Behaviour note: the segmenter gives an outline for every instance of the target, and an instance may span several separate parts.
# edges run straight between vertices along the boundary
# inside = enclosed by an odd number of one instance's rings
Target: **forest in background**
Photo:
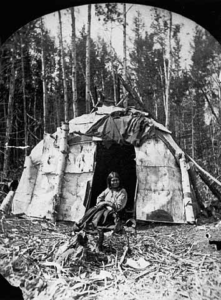
[[[45,133],[53,133],[63,122],[91,111],[102,98],[113,100],[116,105],[125,106],[131,105],[143,110],[147,110],[160,122],[170,129],[174,138],[184,151],[197,161],[204,168],[220,180],[221,173],[221,136],[220,131],[221,123],[220,119],[221,109],[221,56],[220,45],[207,31],[196,25],[191,46],[191,63],[188,68],[183,66],[181,53],[182,45],[180,33],[182,25],[173,23],[173,14],[152,8],[153,18],[150,31],[145,30],[143,13],[139,11],[134,15],[132,24],[127,24],[127,9],[126,4],[96,4],[95,9],[95,16],[91,14],[91,5],[87,6],[87,22],[77,34],[76,29],[76,8],[65,9],[65,13],[71,16],[72,23],[71,42],[65,44],[62,31],[63,15],[59,12],[55,12],[58,16],[58,44],[45,25],[43,17],[33,21],[20,29],[0,48],[0,165],[1,179],[8,178],[13,179],[22,173],[24,157],[29,154],[36,144],[41,141]],[[91,37],[91,33],[94,29],[91,25],[91,18],[97,18],[103,24],[118,24],[122,29],[122,38],[123,58],[119,57],[112,44],[100,36],[96,40]],[[133,46],[129,49],[127,44],[128,40],[127,33],[128,25],[133,33],[130,37]],[[135,96],[133,99],[123,86],[121,77]]]

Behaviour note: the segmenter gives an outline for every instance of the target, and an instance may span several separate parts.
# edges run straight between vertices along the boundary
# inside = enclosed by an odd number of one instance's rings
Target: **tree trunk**
[[[104,72],[105,71],[101,70],[101,79],[102,89],[102,93],[105,99],[106,94],[105,87]]]
[[[19,128],[18,124],[18,120],[16,117],[15,122],[15,132],[16,130],[15,137],[15,146],[19,148],[20,143],[19,140],[19,132],[18,128]],[[18,149],[17,149],[16,148],[15,153],[14,156],[16,160],[16,162],[18,162],[20,158],[19,155],[20,154]]]
[[[164,101],[165,117],[165,127],[169,129],[170,121],[170,104],[169,100],[170,92],[171,72],[172,58],[171,48],[172,28],[172,14],[173,13],[169,12],[169,19],[168,38],[168,44],[164,58],[164,70],[165,76],[164,74],[165,80],[165,97]]]
[[[75,19],[75,14],[74,7],[71,8],[72,27],[72,86],[73,104],[73,116],[74,118],[78,116],[79,114],[78,110],[77,95],[77,70],[76,51],[76,38]]]
[[[115,76],[117,83],[117,103],[119,103],[120,99],[120,94],[121,88],[120,79],[117,75],[116,77],[116,73]]]
[[[123,15],[124,19],[123,26],[123,77],[126,83],[127,81],[127,61],[126,44],[126,3],[124,3],[123,6]],[[128,105],[127,97],[125,101],[124,104],[125,102],[125,107],[129,106]],[[126,91],[124,88],[124,93],[125,95]]]
[[[155,99],[155,115],[157,121],[158,119],[158,102],[156,98]]]
[[[37,97],[36,93],[37,95],[36,87],[36,83],[34,83],[34,97],[33,112],[33,116],[34,120],[37,120],[37,113],[36,115],[37,108],[36,110],[37,104]],[[34,125],[34,129],[33,132],[34,130],[35,141],[34,145],[37,144],[37,138],[36,140],[37,134],[37,127],[38,123],[37,121],[35,127]]]
[[[64,50],[63,45],[62,28],[61,16],[61,12],[59,11],[58,10],[59,20],[60,38],[61,57],[62,65],[63,82],[64,92],[64,117],[65,123],[68,123],[69,120],[68,115],[68,103],[67,86],[66,78],[65,65]]]
[[[217,175],[219,172],[219,164],[218,162],[216,153],[214,145],[215,136],[214,133],[215,133],[213,121],[212,120],[209,126],[209,131],[211,132],[209,132],[211,140],[212,157],[212,159],[209,158],[212,163],[213,160],[214,173]],[[194,160],[194,157],[193,158]]]
[[[114,102],[116,106],[117,104],[117,88],[116,77],[114,69],[113,58],[114,53],[113,55],[112,37],[112,21],[111,23],[111,27],[110,42],[110,49],[111,57],[110,56],[111,69],[113,82],[114,98]]]
[[[91,4],[89,4],[88,7],[88,15],[87,28],[87,32],[86,49],[86,113],[90,113],[90,45],[91,27]]]
[[[195,134],[194,121],[195,113],[193,104],[193,100],[192,103],[192,113],[191,128],[191,135],[192,139],[191,137],[192,142],[191,149],[192,147],[191,155],[194,160],[195,156]]]
[[[0,37],[0,86],[3,82],[2,75],[3,74],[2,67],[2,58],[3,52],[1,46],[2,48],[1,39]]]
[[[93,96],[91,92],[91,90],[89,90],[90,99],[92,102],[94,108],[95,106],[95,102]],[[79,64],[81,68],[82,74],[84,78],[86,84],[86,76],[84,72],[83,66],[82,65],[80,61]]]
[[[116,106],[118,101],[117,92],[117,86],[116,77],[113,65],[113,62],[111,61],[112,72],[113,82],[114,96],[114,102]]]
[[[21,60],[22,78],[22,82],[23,100],[23,106],[24,124],[24,142],[25,148],[28,144],[28,134],[27,127],[28,129],[27,122],[27,117],[26,100],[26,95],[25,78],[25,74],[24,61],[23,44],[23,39],[22,32],[20,32],[20,48]],[[27,148],[26,147],[25,149],[25,158],[27,155]]]
[[[59,95],[56,95],[55,98],[56,103],[57,107],[56,112],[56,117],[57,121],[56,123],[58,128],[61,124],[61,114],[60,109],[61,105],[60,96],[60,92]]]
[[[44,40],[44,32],[43,21],[41,17],[41,53],[42,71],[42,77],[43,95],[43,125],[44,135],[47,131],[47,95],[46,78],[46,74],[45,57]]]
[[[114,98],[114,100],[115,105],[117,105],[117,90],[116,75],[114,69],[113,61],[112,56],[111,54],[111,68],[113,81]],[[111,44],[111,52],[112,54],[112,42]]]
[[[56,91],[56,103],[57,107],[56,112],[56,123],[57,127],[61,126],[61,121],[63,120],[64,108],[61,104],[61,98],[63,90],[62,75],[62,66],[61,62],[62,58],[61,57],[61,52],[59,48],[58,55],[58,81],[57,86],[58,84]]]
[[[15,87],[15,40],[13,40],[12,50],[11,61],[11,70],[9,88],[9,94],[7,112],[6,125],[5,144],[4,159],[3,172],[5,177],[9,176],[8,175],[9,168],[10,152],[10,148],[8,147],[10,140],[10,136],[12,132],[13,114],[14,95]]]

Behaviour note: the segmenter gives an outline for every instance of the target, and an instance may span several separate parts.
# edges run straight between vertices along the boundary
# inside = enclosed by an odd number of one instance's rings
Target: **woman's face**
[[[120,182],[118,178],[112,178],[111,181],[111,187],[115,189],[119,187]]]

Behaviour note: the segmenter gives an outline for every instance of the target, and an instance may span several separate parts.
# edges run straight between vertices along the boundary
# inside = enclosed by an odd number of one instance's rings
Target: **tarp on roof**
[[[119,111],[124,111],[124,109],[119,107],[111,106],[101,106],[103,107],[98,107],[97,110],[89,114],[85,114],[79,117],[73,119],[69,121],[69,133],[74,133],[85,134],[88,129],[98,121],[104,117],[111,114],[112,112]]]
[[[132,130],[137,130],[140,128],[137,126],[131,126],[137,124],[139,118],[139,123],[142,127],[144,129],[142,122],[149,126],[146,127],[146,131],[148,131],[147,127],[151,127],[156,128],[166,133],[171,133],[168,129],[161,124],[157,122],[151,117],[149,113],[140,111],[132,108],[126,108],[128,109],[112,106],[105,106],[98,107],[96,111],[89,114],[85,114],[79,117],[74,119],[69,122],[69,132],[75,134],[84,135],[86,134],[90,136],[99,137],[105,139],[109,139],[109,135],[112,139],[113,135],[117,140],[122,140],[122,134],[128,138],[133,134]],[[114,123],[112,127],[113,131],[109,133],[107,129],[108,122],[112,123],[114,118]],[[120,119],[124,117],[124,121],[118,120],[116,119]],[[120,135],[115,131],[120,130]],[[141,119],[143,120],[141,123]],[[97,129],[100,127],[98,131]]]
[[[158,123],[150,117],[148,113],[144,113],[139,111],[132,108],[128,109],[117,108],[105,111],[105,109],[101,109],[94,113],[89,116],[89,120],[84,120],[84,116],[74,124],[72,122],[73,128],[73,133],[84,134],[88,136],[98,137],[104,140],[110,140],[115,141],[118,143],[129,142],[135,146],[139,146],[147,139],[152,137],[155,133],[155,128],[164,132],[171,133],[164,126]]]

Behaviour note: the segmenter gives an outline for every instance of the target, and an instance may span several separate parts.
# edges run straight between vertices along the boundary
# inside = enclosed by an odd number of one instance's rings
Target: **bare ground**
[[[2,229],[0,225],[0,272],[12,284],[21,287],[25,300],[60,299],[64,300],[79,299],[118,299],[122,300],[143,299],[173,299],[177,300],[188,299],[221,299],[221,251],[217,251],[213,246],[209,244],[205,234],[209,232],[214,239],[221,239],[221,224],[213,223],[201,225],[186,225],[138,224],[137,230],[125,226],[125,232],[121,234],[105,233],[102,252],[97,250],[98,234],[86,234],[88,240],[84,246],[74,244],[77,235],[73,233],[71,223],[58,223],[57,227],[48,221],[26,218],[11,217],[5,219]]]

